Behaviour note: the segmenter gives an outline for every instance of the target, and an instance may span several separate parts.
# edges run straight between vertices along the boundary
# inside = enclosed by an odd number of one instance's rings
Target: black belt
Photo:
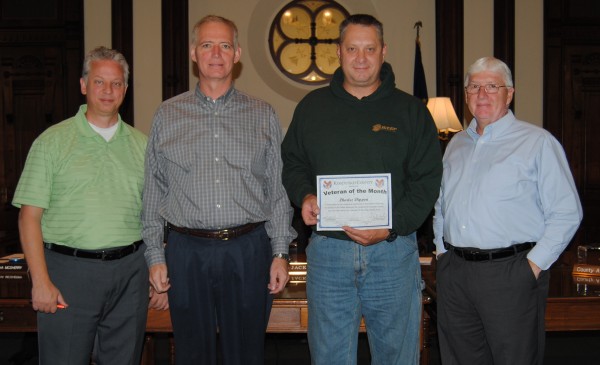
[[[265,222],[259,222],[257,223],[250,223],[243,225],[235,227],[219,230],[214,230],[194,229],[182,227],[175,226],[170,223],[167,224],[168,229],[184,234],[199,237],[213,239],[223,240],[227,240],[234,239],[243,235],[250,232],[261,225]]]
[[[140,246],[144,241],[140,240],[129,245],[107,249],[99,250],[82,250],[62,245],[58,245],[53,243],[44,242],[44,246],[45,248],[58,253],[70,256],[89,259],[95,259],[107,261],[120,259],[137,251]]]
[[[505,248],[485,250],[485,249],[468,248],[456,247],[444,241],[444,245],[447,250],[453,252],[458,256],[468,261],[486,261],[504,258],[513,256],[519,253],[533,248],[536,244],[536,242],[527,242],[513,245]]]

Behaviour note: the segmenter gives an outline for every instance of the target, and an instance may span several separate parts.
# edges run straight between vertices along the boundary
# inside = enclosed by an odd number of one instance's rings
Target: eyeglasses
[[[495,94],[499,92],[500,88],[505,87],[509,88],[509,86],[493,84],[477,85],[479,84],[469,84],[465,89],[468,94],[478,94],[482,85],[485,90],[487,94]]]

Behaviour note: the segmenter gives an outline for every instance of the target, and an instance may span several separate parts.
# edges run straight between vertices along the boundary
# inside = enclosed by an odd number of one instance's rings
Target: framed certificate
[[[377,174],[337,175],[317,175],[317,199],[320,210],[317,225],[317,231],[334,230],[342,231],[344,225],[359,229],[392,229],[391,173]]]

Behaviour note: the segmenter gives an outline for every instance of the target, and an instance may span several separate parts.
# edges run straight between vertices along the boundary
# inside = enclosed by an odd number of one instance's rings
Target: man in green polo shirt
[[[148,270],[144,258],[145,245],[141,239],[141,213],[144,170],[144,157],[147,140],[143,134],[122,121],[117,111],[126,94],[129,69],[125,58],[117,51],[99,47],[90,52],[84,60],[80,91],[86,96],[86,105],[82,105],[75,116],[49,128],[34,141],[14,196],[13,205],[20,208],[19,227],[22,247],[30,269],[32,284],[32,306],[38,313],[38,335],[40,364],[88,364],[95,341],[97,361],[103,364],[139,364],[143,342],[149,298]],[[166,296],[156,295],[150,300],[155,308],[167,308]]]

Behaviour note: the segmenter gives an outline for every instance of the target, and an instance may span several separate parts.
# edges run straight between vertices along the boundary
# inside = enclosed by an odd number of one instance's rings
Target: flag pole
[[[417,32],[416,41],[419,42],[420,28],[423,26],[421,21],[417,21],[414,26],[413,28],[416,28]]]
[[[421,21],[417,21],[414,26],[417,31],[417,35],[415,45],[415,55],[414,70],[413,91],[413,95],[422,100],[426,105],[428,100],[428,95],[426,82],[424,70],[422,62],[421,50],[421,46],[419,37],[420,33],[420,29],[423,25]]]

